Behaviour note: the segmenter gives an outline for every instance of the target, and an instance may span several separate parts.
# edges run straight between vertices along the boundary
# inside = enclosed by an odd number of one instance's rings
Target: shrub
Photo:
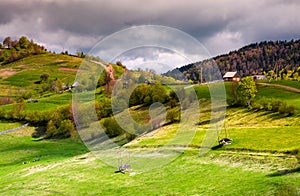
[[[278,111],[281,115],[282,114],[286,113],[287,109],[287,104],[284,102],[282,102],[279,106]]]
[[[63,120],[60,125],[59,129],[58,130],[57,136],[59,137],[63,137],[64,138],[72,136],[74,137],[76,133],[75,130],[74,124],[69,120]]]
[[[251,109],[256,110],[261,110],[263,106],[257,102],[256,103],[255,101],[251,103]]]
[[[136,138],[136,135],[132,134],[127,132],[126,135],[126,139],[129,141],[131,141]]]
[[[287,109],[288,116],[289,115],[294,115],[295,113],[295,107],[291,105],[287,106],[286,110]]]
[[[151,104],[151,100],[150,96],[146,96],[144,99],[144,104],[146,105],[150,105]]]
[[[96,113],[99,119],[103,118],[108,117],[112,114],[112,109],[110,99],[105,99],[100,102],[95,102],[95,107]],[[121,107],[119,108],[114,107],[115,110],[119,110],[122,111],[126,106],[126,102],[124,107],[123,100],[117,100],[113,99],[114,105],[115,106]]]
[[[280,112],[278,113],[283,114],[294,115],[296,112],[296,110],[294,106],[292,105],[286,105],[288,104],[284,101],[276,99],[269,99],[264,97],[260,100],[261,108],[267,111]]]
[[[145,105],[149,105],[155,102],[166,103],[164,102],[168,101],[168,97],[166,89],[160,84],[159,83],[155,83],[154,85],[143,84],[139,84],[134,90],[131,95],[129,101],[129,105],[132,106],[143,104]]]
[[[167,112],[166,120],[168,120],[170,122],[176,122],[180,120],[180,110],[179,112],[178,108],[171,108],[173,109],[169,109]]]
[[[57,127],[56,127],[54,122],[51,120],[50,120],[47,125],[46,130],[46,138],[49,138],[55,136],[57,133]]]
[[[272,109],[271,110],[275,112],[278,112],[279,110],[279,108],[282,103],[282,101],[275,99],[271,99],[271,105]]]
[[[272,107],[270,103],[270,100],[264,97],[261,99],[261,104],[264,110],[268,111],[272,109]]]
[[[103,124],[103,125],[105,128],[105,132],[110,138],[115,137],[124,133],[125,131],[121,128],[113,117],[108,118],[104,119]]]
[[[50,120],[47,125],[45,135],[46,133],[46,138],[66,138],[71,136],[75,136],[76,134],[74,124],[70,121],[72,120],[64,120],[59,123],[59,125],[58,125],[52,120]]]

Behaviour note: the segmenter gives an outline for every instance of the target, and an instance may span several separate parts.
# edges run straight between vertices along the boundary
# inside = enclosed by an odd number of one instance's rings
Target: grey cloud
[[[100,38],[133,25],[142,25],[149,24],[170,26],[184,31],[193,36],[206,45],[213,55],[227,52],[248,43],[265,40],[288,39],[295,39],[299,38],[300,32],[300,18],[298,12],[300,9],[300,2],[297,0],[277,0],[255,1],[247,0],[243,1],[229,0],[224,0],[215,2],[204,0],[168,1],[154,0],[150,2],[136,0],[124,1],[112,1],[100,0],[96,1],[70,0],[61,1],[57,0],[49,0],[43,1],[35,0],[23,1],[19,0],[15,1],[3,0],[0,7],[0,40],[7,36],[17,37],[24,34],[55,49],[60,48],[64,48],[71,51],[82,50],[86,51],[93,46],[96,41]]]

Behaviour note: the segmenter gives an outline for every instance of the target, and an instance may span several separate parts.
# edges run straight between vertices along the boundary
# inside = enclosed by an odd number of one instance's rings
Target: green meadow
[[[134,165],[131,173],[121,174],[113,172],[118,169],[105,164],[90,153],[80,141],[72,139],[54,140],[45,140],[37,141],[28,136],[18,136],[14,134],[0,135],[1,152],[0,185],[2,195],[15,195],[19,194],[26,195],[80,195],[84,194],[89,195],[183,195],[238,195],[242,194],[259,195],[291,195],[296,194],[300,187],[299,174],[299,166],[294,156],[288,154],[280,153],[279,151],[285,152],[288,148],[275,138],[270,140],[266,139],[274,136],[274,134],[284,135],[288,132],[284,128],[278,129],[232,129],[234,144],[223,149],[211,151],[204,156],[199,156],[199,148],[190,148],[170,163],[151,170],[141,171],[134,171]],[[290,146],[297,147],[298,137]],[[151,144],[152,141],[144,142],[137,145]],[[291,138],[293,134],[287,134],[286,139]],[[239,151],[240,146],[248,150]],[[251,132],[250,136],[246,136],[246,132]],[[201,143],[201,139],[192,142]],[[254,142],[247,142],[249,138]],[[253,133],[256,139],[251,138]],[[270,152],[274,150],[278,152]]]

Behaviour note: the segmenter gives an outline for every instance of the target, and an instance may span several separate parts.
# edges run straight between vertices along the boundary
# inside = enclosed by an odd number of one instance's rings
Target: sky
[[[102,0],[45,0],[41,1],[35,0],[0,0],[0,41],[9,36],[16,39],[23,35],[45,46],[48,50],[59,52],[66,50],[74,54],[78,51],[88,52],[102,40],[115,33],[131,27],[143,25],[159,25],[177,29],[196,39],[208,52],[210,56],[214,56],[236,50],[248,44],[268,40],[283,40],[300,39],[300,16],[298,12],[300,5],[300,0],[221,0],[216,1],[204,0],[153,0],[149,1],[131,0],[112,1]],[[147,48],[142,53],[140,48],[134,52],[124,52],[118,56],[125,65],[136,66],[133,64],[147,64],[150,60],[159,59],[159,64],[177,65],[183,65],[189,62],[175,52],[157,48]],[[199,60],[205,57],[200,55]]]

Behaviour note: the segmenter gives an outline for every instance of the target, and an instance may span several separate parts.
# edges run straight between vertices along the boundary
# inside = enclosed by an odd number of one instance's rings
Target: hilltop
[[[9,36],[3,40],[3,44],[0,43],[0,66],[4,64],[7,64],[32,55],[42,54],[47,52],[47,49],[43,46],[40,45],[36,43],[32,40],[29,41],[27,37],[23,36],[16,40],[12,40]]]
[[[237,71],[241,77],[252,75],[257,75],[263,74],[270,78],[274,78],[279,77],[283,79],[289,79],[300,80],[300,71],[299,67],[300,55],[300,40],[292,40],[290,41],[266,41],[258,43],[254,43],[246,46],[236,51],[232,51],[227,54],[220,55],[212,58],[216,63],[222,75],[223,75],[228,71]],[[205,70],[205,63],[209,60],[204,60],[204,61],[192,63],[176,69],[182,72],[189,79],[193,81],[199,81],[199,77],[200,67],[204,67]],[[168,76],[176,77],[176,70],[172,70],[164,74]]]

